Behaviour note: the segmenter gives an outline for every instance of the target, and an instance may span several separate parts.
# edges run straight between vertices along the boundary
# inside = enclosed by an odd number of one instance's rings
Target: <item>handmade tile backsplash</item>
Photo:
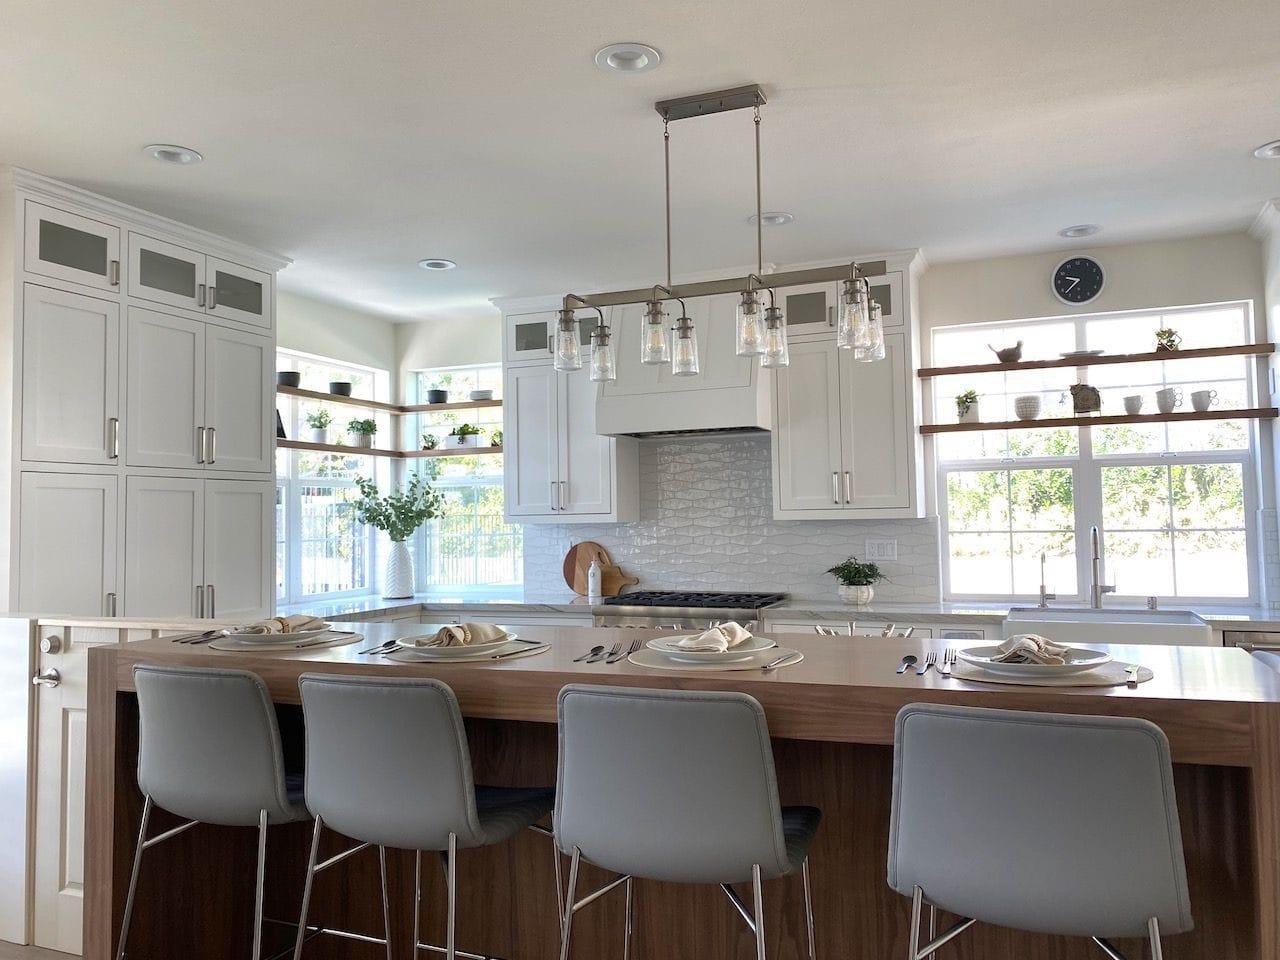
[[[876,597],[888,601],[937,601],[940,597],[937,519],[868,521],[781,521],[772,518],[770,439],[767,435],[736,435],[641,440],[640,453],[641,510],[638,522],[619,524],[530,525],[524,526],[524,589],[526,600],[539,601],[564,596],[563,557],[573,543],[587,539],[601,543],[628,575],[639,577],[643,589],[786,591],[795,598],[833,600],[837,582],[824,571],[851,554],[863,556],[866,538],[897,539],[898,560],[878,562],[888,579],[876,585]]]

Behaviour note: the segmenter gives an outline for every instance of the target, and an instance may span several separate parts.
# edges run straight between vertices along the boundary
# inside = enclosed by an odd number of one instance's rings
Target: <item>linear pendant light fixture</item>
[[[699,373],[697,331],[684,303],[687,298],[735,293],[741,296],[736,310],[735,353],[740,356],[759,356],[761,368],[786,367],[789,363],[787,322],[773,292],[778,288],[833,281],[843,281],[837,333],[837,346],[852,350],[854,360],[867,361],[883,359],[885,352],[880,305],[872,300],[868,280],[857,262],[842,266],[764,274],[761,157],[761,106],[767,102],[759,85],[751,85],[657,102],[654,107],[663,120],[666,228],[666,283],[643,289],[607,292],[586,296],[565,294],[558,316],[553,365],[557,371],[581,370],[580,330],[573,303],[596,311],[600,321],[590,337],[590,379],[605,383],[617,377],[616,346],[603,308],[645,303],[640,342],[640,361],[645,364],[671,364],[673,376],[693,376]],[[670,141],[670,122],[743,109],[752,109],[755,152],[757,270],[747,276],[677,285],[672,283]],[[679,318],[669,327],[665,304],[671,300],[681,305]]]

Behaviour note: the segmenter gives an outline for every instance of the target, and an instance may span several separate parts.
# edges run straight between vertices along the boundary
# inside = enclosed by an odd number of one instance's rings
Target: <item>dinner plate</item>
[[[1013,677],[1034,677],[1065,676],[1084,672],[1111,662],[1112,657],[1104,652],[1087,648],[1067,647],[1063,656],[1069,661],[1063,664],[1015,663],[997,662],[994,658],[1001,656],[1000,646],[996,645],[970,647],[957,650],[957,657],[964,662],[996,674]]]
[[[1104,354],[1106,350],[1098,349],[1093,350],[1087,350],[1064,352],[1060,354],[1061,358],[1068,359],[1084,358],[1098,356]]]
[[[334,629],[333,624],[329,623],[322,628],[292,632],[265,633],[231,632],[226,636],[243,643],[280,643],[286,640],[297,641],[302,641],[316,637],[329,632]]]
[[[502,638],[477,644],[438,647],[425,645],[414,642],[422,637],[411,637],[401,638],[397,641],[399,649],[412,650],[426,658],[443,660],[482,655],[496,652],[511,641],[518,638],[517,634],[509,632]]]
[[[775,642],[765,638],[753,636],[741,643],[725,651],[693,651],[683,649],[676,645],[679,641],[699,636],[695,634],[656,638],[645,644],[649,649],[673,659],[685,662],[733,662],[747,659],[753,655],[776,646]]]

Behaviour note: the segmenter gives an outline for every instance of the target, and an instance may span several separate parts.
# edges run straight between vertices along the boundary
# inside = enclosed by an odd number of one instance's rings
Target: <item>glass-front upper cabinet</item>
[[[269,329],[272,325],[271,307],[273,301],[271,275],[210,256],[206,258],[205,280],[206,284],[206,310],[211,315]]]
[[[868,277],[871,299],[880,304],[882,321],[885,328],[901,328],[905,322],[906,316],[903,289],[903,275],[899,272],[890,272],[877,276]]]
[[[25,205],[24,265],[27,272],[106,290],[117,290],[120,285],[120,252],[121,232],[119,227],[28,200]]]
[[[128,291],[130,296],[147,300],[195,310],[204,310],[206,297],[206,258],[204,254],[167,242],[131,232],[129,236]]]
[[[840,285],[837,281],[775,289],[776,304],[782,308],[789,333],[793,335],[813,333],[834,333],[836,321],[836,311],[839,300]],[[764,307],[769,306],[769,295],[767,291],[760,291]]]
[[[552,359],[553,337],[558,321],[558,313],[554,311],[543,311],[535,313],[510,315],[505,318],[505,358],[507,362]],[[591,336],[600,321],[594,310],[579,309],[575,314],[579,321],[579,337],[584,364],[588,362]],[[605,308],[608,317],[609,308]]]

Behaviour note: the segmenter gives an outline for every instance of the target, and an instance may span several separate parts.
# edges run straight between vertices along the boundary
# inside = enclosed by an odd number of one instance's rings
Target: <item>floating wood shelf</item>
[[[1262,343],[1233,346],[1131,354],[1122,354],[1026,361],[1015,363],[990,363],[943,367],[919,368],[917,376],[922,379],[956,375],[1041,369],[1075,368],[1088,366],[1182,360],[1228,356],[1264,355],[1275,352],[1276,343]]]
[[[314,391],[277,385],[276,392],[280,395],[320,402],[331,402],[385,412],[395,415],[501,407],[502,400],[489,400],[434,404],[400,405],[324,392]]]
[[[1086,427],[1126,424],[1237,419],[1271,419],[1280,416],[1280,408],[1255,408],[1164,413],[1140,415],[1127,415],[1087,416],[994,422],[929,424],[920,426],[920,433],[925,435],[943,433],[994,430],[1019,430],[1082,426]]]
[[[334,444],[323,444],[304,441],[276,438],[276,444],[278,448],[304,450],[316,452],[363,456],[373,456],[403,459],[411,459],[433,457],[453,457],[486,454],[502,453],[502,447],[496,446],[426,450],[402,451]]]

